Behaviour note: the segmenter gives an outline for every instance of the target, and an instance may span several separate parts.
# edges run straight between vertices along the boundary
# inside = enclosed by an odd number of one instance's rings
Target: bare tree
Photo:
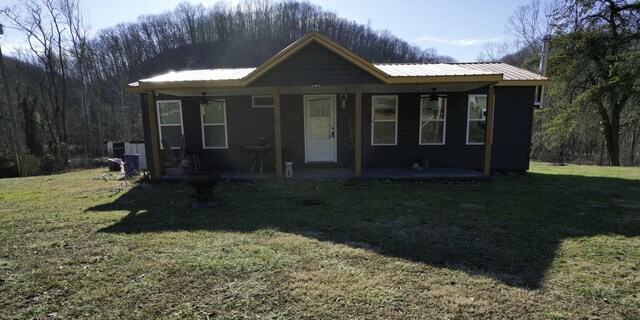
[[[9,11],[7,15],[11,23],[26,35],[30,50],[44,70],[44,77],[40,81],[40,93],[43,97],[43,101],[48,105],[47,112],[49,119],[48,123],[55,128],[55,141],[67,143],[67,90],[66,86],[67,80],[67,70],[65,49],[63,45],[65,28],[62,24],[59,8],[53,0],[24,0],[19,3],[19,7]]]
[[[88,39],[90,29],[87,22],[83,16],[77,0],[59,0],[60,10],[68,31],[67,33],[71,42],[68,50],[73,60],[75,70],[75,74],[80,84],[80,90],[79,95],[81,115],[84,125],[84,147],[85,157],[88,157],[92,150],[92,132],[90,104],[87,103],[87,84],[86,82],[87,62],[89,52]]]

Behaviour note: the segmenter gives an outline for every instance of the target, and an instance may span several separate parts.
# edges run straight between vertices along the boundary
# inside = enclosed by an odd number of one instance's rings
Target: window
[[[203,136],[203,148],[208,149],[219,149],[228,147],[227,141],[226,118],[226,105],[225,100],[210,100],[207,105],[201,105],[202,130]]]
[[[252,107],[255,108],[273,108],[274,104],[274,99],[273,95],[259,95],[255,96],[252,96]]]
[[[432,101],[430,100],[429,96],[421,96],[420,103],[421,107],[420,132],[419,143],[422,145],[442,145],[445,143],[446,121],[446,97],[439,97],[438,100]]]
[[[485,137],[486,119],[487,97],[486,95],[469,95],[468,110],[467,133],[467,144],[484,144]]]
[[[182,121],[181,102],[178,100],[157,101],[157,107],[160,137],[160,141],[166,140],[171,149],[177,149],[181,146],[183,131]],[[160,148],[163,148],[162,143]]]
[[[372,108],[371,141],[371,145],[397,145],[397,120],[398,96],[372,96]]]

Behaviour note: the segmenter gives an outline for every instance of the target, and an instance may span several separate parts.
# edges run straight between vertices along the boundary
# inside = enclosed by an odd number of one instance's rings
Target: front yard
[[[194,191],[180,184],[143,184],[132,187],[114,179],[104,170],[78,171],[59,175],[0,180],[0,318],[218,318],[222,319],[357,318],[367,319],[518,318],[539,319],[640,318],[640,168],[608,168],[588,166],[557,167],[535,162],[528,176],[500,176],[491,182],[437,183],[366,181],[282,181],[247,183],[225,182],[215,188],[221,205],[212,209],[191,209]]]

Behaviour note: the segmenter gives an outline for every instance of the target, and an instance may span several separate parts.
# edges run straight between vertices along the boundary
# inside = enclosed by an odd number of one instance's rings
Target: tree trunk
[[[634,128],[635,129],[631,131],[631,144],[630,148],[629,165],[633,166],[635,163],[635,151],[636,141],[638,134],[640,130],[638,130],[640,127],[639,125],[635,125]]]
[[[602,142],[600,149],[599,161],[599,165],[602,166],[603,166],[604,162],[605,144],[605,139],[603,139]]]
[[[605,138],[608,157],[610,166],[620,166],[619,154],[620,152],[619,140],[620,122],[620,114],[613,111],[611,118],[611,122],[609,126],[609,130],[605,130]]]

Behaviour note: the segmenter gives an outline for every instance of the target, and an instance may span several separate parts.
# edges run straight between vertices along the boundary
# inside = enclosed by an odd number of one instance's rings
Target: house
[[[166,140],[172,149],[180,146],[182,134],[187,148],[198,149],[200,161],[204,166],[213,165],[222,169],[248,170],[251,165],[247,159],[247,152],[261,136],[271,147],[277,175],[283,175],[283,161],[294,161],[296,168],[354,168],[353,175],[358,178],[368,168],[407,168],[418,159],[427,159],[429,167],[481,169],[487,176],[492,171],[526,171],[529,165],[532,119],[536,87],[548,84],[548,79],[534,73],[502,63],[372,64],[317,32],[310,32],[256,68],[198,70],[173,72],[129,84],[129,92],[140,93],[147,153],[147,165],[153,177],[162,176],[165,153],[160,140]]]

